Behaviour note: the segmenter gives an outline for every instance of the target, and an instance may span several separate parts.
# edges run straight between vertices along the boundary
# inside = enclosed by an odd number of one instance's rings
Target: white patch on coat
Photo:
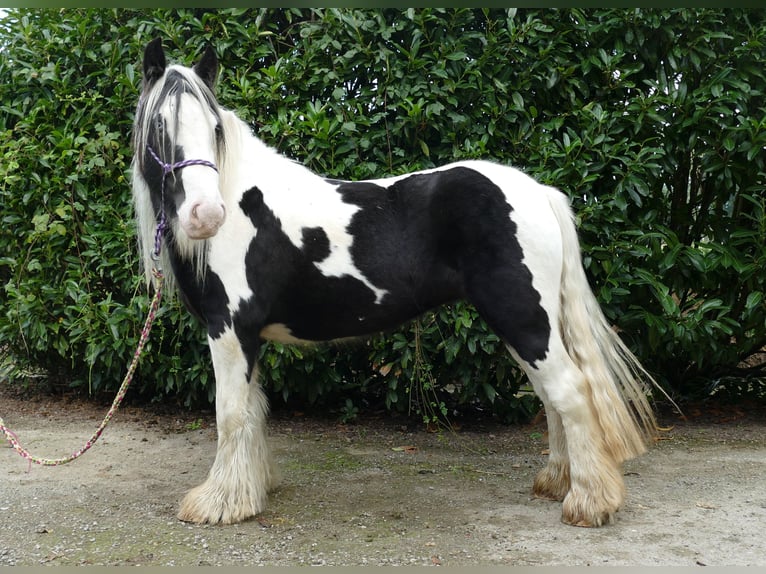
[[[185,193],[184,202],[177,208],[179,226],[191,240],[204,239],[215,234],[225,220],[226,211],[219,190],[219,173],[205,165],[190,165],[171,173],[167,178],[180,177]],[[185,93],[180,96],[180,107],[176,129],[179,138],[176,143],[183,149],[184,160],[205,160],[215,164],[214,132],[217,119],[207,106],[201,105],[198,99],[191,94]],[[174,97],[168,99],[163,111],[166,118],[172,118],[174,114],[173,109],[176,104]]]
[[[208,248],[208,263],[212,271],[217,274],[223,285],[229,300],[228,305],[229,310],[233,315],[243,302],[249,300],[254,294],[247,280],[246,254],[257,234],[257,230],[249,217],[242,210],[239,205],[243,194],[248,188],[243,176],[248,170],[236,165],[219,165],[220,175],[219,184],[226,211],[226,221],[215,236],[207,240]],[[224,127],[227,139],[226,145],[237,154],[243,142],[239,131]],[[229,112],[223,112],[222,121],[226,122]]]
[[[229,311],[233,314],[238,310],[242,302],[249,300],[254,294],[247,280],[245,260],[248,249],[257,235],[257,231],[249,217],[244,214],[241,209],[228,209],[227,221],[213,238],[209,239],[209,251],[208,262],[210,270],[217,274],[223,284],[229,300],[228,305]]]

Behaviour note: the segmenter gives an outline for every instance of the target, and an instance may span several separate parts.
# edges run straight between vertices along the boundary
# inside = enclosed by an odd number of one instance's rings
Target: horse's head
[[[225,220],[226,210],[219,188],[219,176],[217,167],[224,145],[220,109],[213,93],[213,87],[218,69],[218,62],[214,51],[208,47],[199,62],[192,68],[173,65],[167,66],[160,38],[150,41],[145,50],[143,65],[143,88],[136,115],[134,130],[134,178],[140,178],[136,193],[149,193],[155,223],[165,217],[169,223],[178,243],[183,243],[186,238],[193,240],[206,239],[216,234]]]

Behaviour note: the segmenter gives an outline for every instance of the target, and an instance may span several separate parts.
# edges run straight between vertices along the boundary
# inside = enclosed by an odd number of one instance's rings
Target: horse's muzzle
[[[197,240],[206,239],[215,235],[225,220],[226,214],[225,206],[221,203],[207,201],[193,204],[187,213],[185,218],[183,213],[179,213],[179,220],[181,227],[189,238]]]

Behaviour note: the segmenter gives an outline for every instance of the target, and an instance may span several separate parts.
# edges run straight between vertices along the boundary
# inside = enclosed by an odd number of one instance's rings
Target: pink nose
[[[224,205],[214,202],[198,202],[191,207],[188,224],[183,226],[188,236],[193,239],[205,239],[215,235],[225,219],[226,213]]]

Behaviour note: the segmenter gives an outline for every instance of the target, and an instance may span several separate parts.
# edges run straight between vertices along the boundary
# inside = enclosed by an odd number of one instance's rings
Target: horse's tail
[[[654,439],[657,428],[653,411],[647,396],[650,388],[648,383],[657,384],[608,323],[588,283],[582,264],[580,249],[573,214],[566,196],[558,192],[550,194],[550,204],[559,224],[563,242],[563,265],[561,283],[561,309],[559,329],[568,354],[585,376],[591,407],[599,423],[607,449],[619,463],[646,452],[646,445]]]

